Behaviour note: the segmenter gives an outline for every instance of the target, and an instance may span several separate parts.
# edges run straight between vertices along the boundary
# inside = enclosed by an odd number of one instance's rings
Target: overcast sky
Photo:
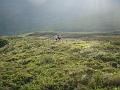
[[[100,14],[103,18],[103,16],[107,18],[106,16],[110,17],[112,22],[116,24],[118,24],[116,20],[120,19],[120,0],[0,0],[0,33],[7,34],[15,32],[28,31],[28,32],[36,29],[34,28],[37,28],[38,29],[42,27],[42,28],[48,26],[52,26],[56,24],[58,24],[62,22],[67,22],[84,17],[86,17],[91,16],[89,17],[90,19],[93,14],[93,17],[98,15],[99,18]],[[87,23],[89,22],[84,22]]]

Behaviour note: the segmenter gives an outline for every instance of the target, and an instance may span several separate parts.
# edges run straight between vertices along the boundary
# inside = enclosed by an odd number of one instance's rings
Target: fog
[[[61,31],[68,32],[66,31],[73,32],[80,31],[87,32],[91,32],[96,31],[100,32],[113,31],[120,30],[120,0],[0,0],[0,34],[16,34],[29,32],[44,31]]]

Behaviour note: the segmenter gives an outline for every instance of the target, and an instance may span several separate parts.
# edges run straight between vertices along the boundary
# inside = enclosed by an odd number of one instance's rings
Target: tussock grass
[[[93,37],[89,38],[71,39],[64,39],[61,41],[56,41],[52,39],[41,37],[43,38],[36,37],[32,37],[28,36],[30,37],[2,37],[0,40],[0,89],[3,90],[120,90],[120,50],[119,41],[120,37],[117,36],[117,38],[110,36],[112,37],[96,37],[98,38]]]

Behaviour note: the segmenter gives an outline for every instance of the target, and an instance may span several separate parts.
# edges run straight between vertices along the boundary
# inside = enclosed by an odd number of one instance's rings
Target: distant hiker
[[[54,37],[56,41],[60,41],[61,40],[61,36],[59,35],[55,35]]]

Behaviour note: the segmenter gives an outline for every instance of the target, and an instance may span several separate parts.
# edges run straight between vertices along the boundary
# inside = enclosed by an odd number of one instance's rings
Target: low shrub
[[[3,47],[8,44],[8,41],[3,39],[0,39],[0,48]]]

